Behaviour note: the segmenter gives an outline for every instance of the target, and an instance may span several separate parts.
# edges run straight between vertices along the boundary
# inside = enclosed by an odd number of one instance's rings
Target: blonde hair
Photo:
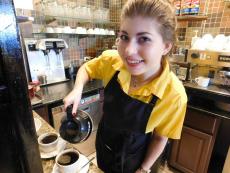
[[[164,41],[168,41],[172,43],[174,42],[176,35],[175,37],[176,23],[175,10],[173,6],[170,2],[169,0],[128,0],[124,6],[121,13],[121,23],[124,18],[130,17],[129,18],[138,16],[151,18],[159,23],[159,27],[158,29]]]

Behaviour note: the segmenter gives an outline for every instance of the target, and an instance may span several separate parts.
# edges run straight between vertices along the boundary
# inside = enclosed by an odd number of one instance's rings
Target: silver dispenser
[[[69,47],[63,39],[56,39],[50,38],[48,39],[43,39],[37,40],[25,39],[25,42],[28,60],[29,67],[31,78],[32,81],[36,81],[38,80],[40,76],[46,76],[46,84],[49,84],[59,82],[67,80],[66,79],[64,68],[62,50]]]

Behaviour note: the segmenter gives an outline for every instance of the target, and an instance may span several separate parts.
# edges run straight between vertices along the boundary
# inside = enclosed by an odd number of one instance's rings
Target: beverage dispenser
[[[31,81],[35,81],[39,80],[42,75],[43,77],[43,84],[49,84],[59,82],[67,80],[66,79],[64,68],[63,58],[62,51],[63,49],[68,48],[68,46],[65,41],[66,40],[60,39],[49,38],[47,39],[34,40],[30,39],[25,39],[25,41],[27,56],[29,68],[31,79]]]

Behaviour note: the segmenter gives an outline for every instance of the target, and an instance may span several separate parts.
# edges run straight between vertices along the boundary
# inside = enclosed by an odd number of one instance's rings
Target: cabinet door
[[[182,135],[180,140],[176,140],[173,142],[172,151],[169,163],[172,166],[185,173],[206,173],[207,171],[206,169],[210,159],[209,154],[211,147],[212,136],[193,129],[188,127],[184,126],[182,131]]]

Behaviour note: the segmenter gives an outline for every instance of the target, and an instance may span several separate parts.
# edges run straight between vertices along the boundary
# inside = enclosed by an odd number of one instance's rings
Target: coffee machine
[[[223,87],[229,88],[230,84],[230,52],[224,51],[217,51],[199,50],[189,49],[188,52],[187,57],[187,61],[191,63],[192,64],[197,64],[195,65],[202,67],[200,68],[201,70],[197,73],[200,75],[208,75],[206,76],[212,78],[212,83],[218,85],[225,86]]]
[[[28,70],[31,78],[32,79],[28,81],[40,81],[42,85],[44,85],[65,81],[66,79],[63,60],[63,57],[62,50],[68,48],[68,46],[64,39],[46,38],[48,39],[24,39],[26,50],[28,66]]]

